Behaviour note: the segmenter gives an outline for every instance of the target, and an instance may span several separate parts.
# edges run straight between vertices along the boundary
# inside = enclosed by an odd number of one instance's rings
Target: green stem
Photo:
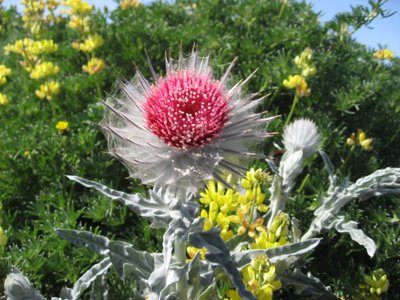
[[[296,93],[294,97],[290,112],[289,113],[288,117],[286,119],[284,126],[287,126],[289,123],[293,115],[293,113],[295,109],[297,103],[299,99],[299,96],[297,92]]]
[[[285,9],[287,2],[288,1],[283,1],[281,6],[280,11],[278,15],[278,19],[279,21]]]
[[[303,180],[300,186],[297,191],[297,193],[299,193],[303,192],[304,189],[307,183],[310,176],[309,172]]]
[[[348,154],[341,167],[340,166],[340,171],[344,170],[342,171],[344,171],[345,167],[347,164],[349,160],[352,155],[352,153],[353,153],[356,146],[356,144],[355,144],[353,145],[352,145]]]
[[[184,241],[180,241],[177,237],[174,242],[174,254],[177,264],[183,269],[186,263],[186,242]],[[187,297],[188,288],[186,278],[186,273],[183,273],[183,274],[177,284],[177,299],[185,300]]]

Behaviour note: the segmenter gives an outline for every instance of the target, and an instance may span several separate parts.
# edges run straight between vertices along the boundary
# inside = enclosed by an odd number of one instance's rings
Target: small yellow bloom
[[[347,137],[346,143],[347,145],[352,146],[354,145],[356,141],[356,137],[354,131],[348,139]]]
[[[56,129],[58,129],[60,133],[62,133],[68,129],[69,125],[70,124],[66,121],[59,121],[56,125]]]
[[[120,7],[125,10],[125,9],[132,8],[136,8],[140,5],[140,1],[138,0],[122,0],[120,3]]]
[[[101,35],[97,34],[93,34],[95,35],[90,35],[83,41],[84,42],[79,44],[79,50],[89,53],[92,52],[99,47],[100,47],[104,44],[104,40]]]
[[[45,83],[40,86],[39,90],[36,90],[35,93],[40,99],[45,99],[45,98],[49,101],[51,101],[54,95],[56,95],[60,93],[60,85],[59,83],[54,81],[50,81]]]
[[[307,77],[315,75],[317,71],[315,65],[313,65],[311,60],[313,55],[313,51],[311,48],[307,47],[300,55],[295,57],[294,62],[298,67],[302,69],[302,76]]]
[[[296,89],[297,94],[301,97],[306,97],[310,95],[311,94],[311,90],[308,86],[307,82],[304,76],[298,75],[289,75],[288,79],[283,80],[283,85],[287,88],[292,89]]]
[[[360,146],[364,149],[362,150],[368,151],[372,151],[373,147],[372,148],[373,139],[371,138],[367,138],[365,134],[361,129],[358,134],[358,139]]]
[[[102,71],[106,66],[106,65],[103,59],[100,59],[95,57],[91,59],[86,65],[82,66],[83,71],[91,75],[93,75]]]
[[[33,69],[30,75],[30,78],[37,80],[47,77],[56,75],[58,74],[60,70],[58,66],[55,65],[51,62],[42,62],[44,63],[37,64]]]
[[[201,248],[201,249],[189,246],[188,248],[187,246],[187,253],[191,261],[193,259],[198,252],[200,252],[200,256],[203,261],[205,259],[205,255],[207,252],[207,248]]]
[[[23,154],[24,157],[29,157],[31,155],[31,151],[29,150],[25,150]]]
[[[383,60],[388,59],[386,60],[391,60],[395,57],[394,53],[390,50],[386,48],[385,49],[381,49],[375,52],[373,55],[375,58]]]
[[[0,105],[7,105],[9,102],[9,100],[7,96],[1,93],[0,94]]]
[[[4,65],[0,65],[0,86],[6,83],[7,81],[6,75],[7,76],[11,74],[11,69],[8,68]]]

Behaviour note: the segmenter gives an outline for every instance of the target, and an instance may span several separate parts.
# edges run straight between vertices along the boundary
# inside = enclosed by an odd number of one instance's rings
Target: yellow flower
[[[7,76],[11,74],[11,69],[8,68],[4,65],[0,65],[0,86],[5,84],[7,81],[6,75]]]
[[[40,86],[39,90],[36,90],[35,93],[40,99],[45,99],[45,98],[49,101],[51,101],[54,95],[56,95],[60,93],[60,85],[59,83],[54,81],[50,81],[45,83]]]
[[[71,29],[73,29],[82,33],[89,33],[90,31],[91,20],[89,16],[83,17],[76,15],[72,15],[68,25]]]
[[[372,151],[373,147],[372,148],[373,139],[371,138],[366,138],[366,136],[365,134],[361,129],[358,134],[358,139],[360,146],[364,149],[362,150],[368,151]]]
[[[201,249],[189,246],[188,248],[187,246],[187,253],[191,261],[200,250],[200,256],[203,261],[205,259],[205,255],[207,251],[207,248],[201,248]]]
[[[375,52],[373,55],[375,58],[383,60],[388,59],[386,60],[391,60],[395,57],[394,53],[390,50],[386,48],[385,49],[381,49]]]
[[[24,157],[29,157],[31,155],[31,151],[29,150],[25,150],[23,154]]]
[[[79,0],[66,0],[65,2],[64,0],[64,5],[70,7],[70,11],[68,13],[72,15],[75,14],[88,14],[93,11],[93,6],[86,2]]]
[[[224,299],[233,300],[242,300],[242,299],[239,295],[238,291],[236,290],[231,289],[226,293],[226,297],[229,297]]]
[[[9,100],[7,96],[1,93],[0,94],[0,105],[7,105],[9,102]]]
[[[289,218],[287,214],[282,212],[276,216],[272,224],[270,229],[262,232],[259,236],[255,238],[255,242],[251,244],[251,249],[266,249],[281,246],[288,244],[287,238],[288,236]]]
[[[44,62],[40,64],[37,64],[33,69],[30,75],[30,78],[37,80],[47,77],[51,76],[56,75],[59,73],[59,67],[54,65],[52,62]]]
[[[91,75],[101,72],[106,66],[104,60],[95,57],[91,59],[86,65],[82,66],[83,71]]]
[[[138,0],[122,0],[120,3],[120,7],[123,9],[133,8],[137,8],[140,4],[140,1]]]
[[[43,40],[33,41],[30,46],[27,50],[29,54],[36,55],[50,53],[56,52],[58,49],[58,45],[54,43],[54,41],[50,39],[51,40]]]
[[[356,141],[356,137],[354,131],[348,139],[347,137],[346,143],[347,145],[352,146],[354,145]]]
[[[289,75],[288,79],[283,80],[283,85],[288,88],[291,89],[296,89],[297,94],[301,97],[306,97],[310,95],[311,94],[311,90],[308,86],[307,82],[304,76],[298,75]]]
[[[60,133],[62,133],[68,129],[69,125],[70,124],[66,121],[59,121],[56,125],[56,129],[58,129]]]
[[[280,289],[282,285],[280,281],[276,280],[275,266],[270,264],[267,256],[263,255],[260,255],[255,257],[253,261],[247,266],[242,269],[241,273],[247,289],[260,300],[272,300],[273,292]]]
[[[315,75],[317,71],[316,67],[312,64],[311,60],[313,55],[313,50],[308,47],[304,49],[304,50],[300,55],[295,57],[294,62],[298,67],[302,69],[302,76],[306,77],[310,76]]]
[[[92,52],[97,48],[103,45],[104,43],[104,41],[101,35],[97,34],[93,34],[95,35],[90,35],[83,41],[84,42],[79,44],[79,50],[83,51],[84,52]]]

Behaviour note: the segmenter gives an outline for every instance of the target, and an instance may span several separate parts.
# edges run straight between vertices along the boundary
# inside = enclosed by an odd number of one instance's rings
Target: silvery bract
[[[32,286],[30,282],[20,271],[15,268],[12,268],[11,272],[6,278],[4,284],[4,289],[7,300],[42,300],[44,299],[36,289]]]
[[[107,98],[105,104],[108,108],[101,124],[107,136],[110,153],[122,161],[129,170],[131,176],[141,179],[143,183],[151,185],[170,185],[194,192],[207,180],[213,178],[223,180],[222,170],[239,173],[244,170],[239,160],[243,157],[257,156],[248,149],[254,141],[261,141],[269,135],[265,129],[271,118],[263,118],[253,111],[262,99],[253,100],[253,95],[243,95],[242,89],[250,77],[230,87],[229,75],[236,59],[228,68],[223,76],[218,81],[214,77],[209,62],[209,56],[200,58],[197,52],[193,52],[187,60],[181,55],[176,63],[170,58],[166,59],[166,77],[158,77],[152,69],[154,84],[149,83],[138,70],[132,82],[120,82],[121,91],[114,96]]]

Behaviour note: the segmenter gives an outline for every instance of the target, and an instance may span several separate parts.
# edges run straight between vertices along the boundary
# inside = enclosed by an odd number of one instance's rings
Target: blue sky
[[[378,45],[385,46],[395,52],[396,56],[400,56],[400,0],[388,0],[384,7],[398,13],[387,19],[380,18],[376,20],[369,26],[373,29],[365,28],[365,27],[356,32],[354,36],[358,41],[372,48],[378,48]],[[306,0],[307,2],[312,3],[315,11],[322,11],[321,22],[330,21],[337,12],[349,11],[351,5],[368,4],[368,0]],[[99,7],[108,6],[111,10],[117,6],[116,2],[109,0],[85,0]],[[4,0],[3,6],[16,5],[21,8],[19,0]],[[141,2],[145,4],[153,1],[151,0],[142,0]]]

